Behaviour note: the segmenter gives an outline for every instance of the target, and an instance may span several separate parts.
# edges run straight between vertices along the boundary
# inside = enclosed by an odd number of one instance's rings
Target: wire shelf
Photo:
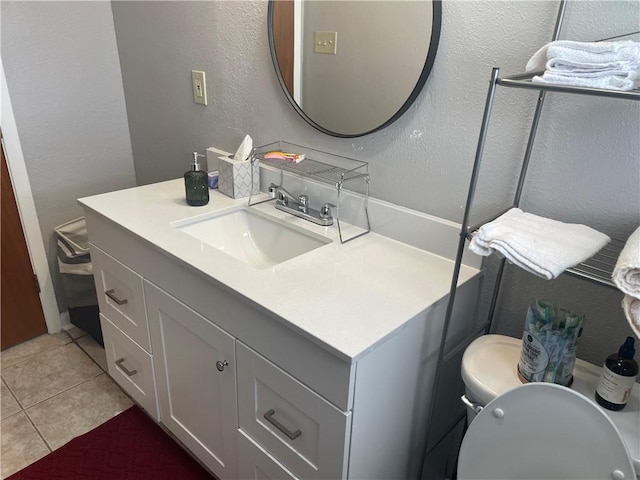
[[[612,239],[612,241],[592,257],[584,262],[577,265],[566,270],[567,274],[614,288],[618,288],[612,280],[612,274],[619,256],[625,244],[622,240]]]
[[[331,154],[299,145],[281,141],[277,141],[254,149],[254,154],[262,164],[271,166],[286,172],[322,181],[336,186],[340,188],[344,182],[359,179],[369,180],[368,163],[346,157]],[[263,155],[272,151],[283,151],[291,153],[304,154],[306,158],[298,163],[275,159],[265,159]]]
[[[640,101],[640,90],[637,89],[629,91],[614,90],[556,84],[535,83],[530,80],[535,76],[544,72],[529,72],[505,77],[501,77],[496,80],[496,84],[507,87],[526,89],[541,91],[551,91],[603,97],[617,98],[631,100]]]

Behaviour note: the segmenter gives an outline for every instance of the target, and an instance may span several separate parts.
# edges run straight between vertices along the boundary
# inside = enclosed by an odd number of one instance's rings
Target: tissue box
[[[228,157],[219,157],[219,164],[218,168],[219,172],[218,186],[218,190],[222,193],[232,198],[241,198],[260,193],[259,172],[259,161],[252,162],[248,160],[243,162],[236,162]],[[252,176],[251,172],[253,164],[253,186],[252,183]]]

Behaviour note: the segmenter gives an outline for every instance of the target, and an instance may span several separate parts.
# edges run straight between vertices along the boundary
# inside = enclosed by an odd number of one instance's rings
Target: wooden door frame
[[[41,291],[40,298],[48,332],[55,333],[61,330],[62,324],[42,235],[38,219],[19,137],[6,82],[3,66],[0,61],[0,75],[1,92],[0,103],[1,117],[0,121],[8,169],[21,221],[33,267],[38,277]]]

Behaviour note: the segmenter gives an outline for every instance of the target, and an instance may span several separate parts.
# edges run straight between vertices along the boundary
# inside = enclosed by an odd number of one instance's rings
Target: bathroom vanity
[[[272,201],[248,208],[246,199],[233,200],[212,190],[208,206],[187,207],[181,179],[80,199],[87,222],[109,372],[125,391],[219,478],[399,479],[416,477],[422,461],[434,372],[453,267],[453,250],[459,225],[403,209],[395,216],[390,205],[371,206],[373,232],[341,245],[335,227],[318,226],[275,209]],[[255,214],[275,228],[270,249],[297,248],[299,234],[318,240],[317,245],[267,264],[225,253],[231,245],[215,245],[206,232],[232,231],[216,222],[230,213],[232,218]],[[463,344],[481,280],[478,269],[463,265],[447,350]],[[421,234],[450,253],[432,252],[375,233],[376,224],[388,229],[400,218],[414,218]],[[280,230],[293,234],[290,241]],[[265,234],[258,225],[256,236]]]

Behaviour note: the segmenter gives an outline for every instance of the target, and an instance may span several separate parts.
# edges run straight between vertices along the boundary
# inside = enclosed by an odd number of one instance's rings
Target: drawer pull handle
[[[293,440],[300,436],[302,432],[298,429],[293,432],[290,431],[283,425],[273,417],[275,413],[274,409],[271,409],[264,414],[264,418],[270,423],[287,436],[291,440]]]
[[[123,364],[125,360],[123,357],[115,362],[116,366],[123,372],[128,376],[130,377],[136,374],[138,370],[130,370],[126,368]]]
[[[111,289],[107,291],[106,290],[105,295],[115,302],[116,304],[120,306],[124,305],[128,303],[128,299],[119,299],[115,294],[115,289]]]

